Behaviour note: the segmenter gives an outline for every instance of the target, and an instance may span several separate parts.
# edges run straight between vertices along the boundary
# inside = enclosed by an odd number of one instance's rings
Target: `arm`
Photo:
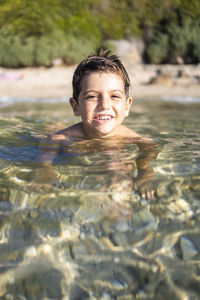
[[[142,141],[138,143],[138,146],[140,151],[139,155],[136,160],[136,162],[138,173],[137,177],[135,178],[134,187],[135,190],[138,191],[142,198],[150,200],[154,198],[154,192],[151,187],[154,174],[153,168],[150,165],[151,161],[155,160],[158,154],[157,148],[157,144],[151,140],[140,140]]]
[[[36,187],[44,187],[45,189],[49,189],[52,185],[57,183],[59,174],[52,168],[52,165],[55,158],[59,151],[60,147],[62,143],[65,138],[65,136],[60,134],[53,134],[53,135],[46,138],[44,138],[40,140],[39,145],[40,153],[38,158],[39,166],[34,172],[32,185]]]
[[[60,145],[61,147],[62,140],[60,137],[60,135],[55,134],[53,135],[41,140],[39,144],[40,153],[39,156],[38,160],[42,165],[47,166],[51,166],[55,158],[59,151]]]

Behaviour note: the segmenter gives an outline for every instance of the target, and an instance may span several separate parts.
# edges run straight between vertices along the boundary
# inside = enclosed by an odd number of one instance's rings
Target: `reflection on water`
[[[73,124],[73,119],[64,104],[32,104],[3,107],[0,114],[0,260],[0,299],[125,299],[182,299],[200,299],[200,158],[200,145],[199,104],[180,104],[164,102],[143,102],[136,103],[135,108],[126,122],[129,127],[145,136],[154,138],[158,145],[159,154],[156,160],[151,160],[150,165],[154,171],[152,186],[156,193],[156,197],[150,201],[141,198],[140,194],[134,188],[134,183],[137,178],[137,159],[142,155],[136,144],[129,143],[115,149],[109,145],[96,144],[92,146],[94,151],[89,151],[84,143],[85,154],[64,151],[57,156],[52,169],[46,170],[37,162],[38,152],[36,137],[66,126]]]

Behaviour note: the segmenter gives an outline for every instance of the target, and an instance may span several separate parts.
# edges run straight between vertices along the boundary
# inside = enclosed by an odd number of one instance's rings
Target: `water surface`
[[[156,193],[153,200],[143,199],[133,186],[137,176],[136,160],[144,155],[135,143],[127,143],[114,147],[107,141],[102,143],[97,140],[93,145],[88,144],[84,152],[63,151],[56,158],[52,169],[48,171],[38,163],[38,139],[50,133],[73,124],[76,120],[72,115],[69,104],[57,101],[53,102],[25,102],[1,106],[0,119],[0,293],[1,299],[135,299],[181,299],[200,300],[200,146],[200,132],[199,115],[200,103],[180,103],[168,101],[136,101],[125,124],[143,136],[154,139],[158,145],[158,157],[150,159],[149,165],[154,171],[150,186]],[[81,147],[78,141],[73,147]]]

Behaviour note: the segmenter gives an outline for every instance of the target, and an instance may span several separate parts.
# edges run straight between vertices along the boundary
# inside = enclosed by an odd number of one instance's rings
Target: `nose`
[[[100,97],[98,105],[98,108],[102,110],[106,110],[110,108],[110,102],[109,97],[105,96],[101,96],[103,97]]]

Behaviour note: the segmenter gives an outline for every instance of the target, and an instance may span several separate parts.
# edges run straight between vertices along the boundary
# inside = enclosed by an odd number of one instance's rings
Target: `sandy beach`
[[[200,98],[200,65],[159,65],[129,64],[124,62],[130,76],[132,86],[130,92],[132,97],[137,98],[152,98],[175,97],[189,97]],[[73,72],[76,66],[56,66],[49,68],[34,68],[10,69],[0,68],[0,98],[12,97],[13,98],[54,98],[67,97],[71,96],[72,92],[71,84]]]

